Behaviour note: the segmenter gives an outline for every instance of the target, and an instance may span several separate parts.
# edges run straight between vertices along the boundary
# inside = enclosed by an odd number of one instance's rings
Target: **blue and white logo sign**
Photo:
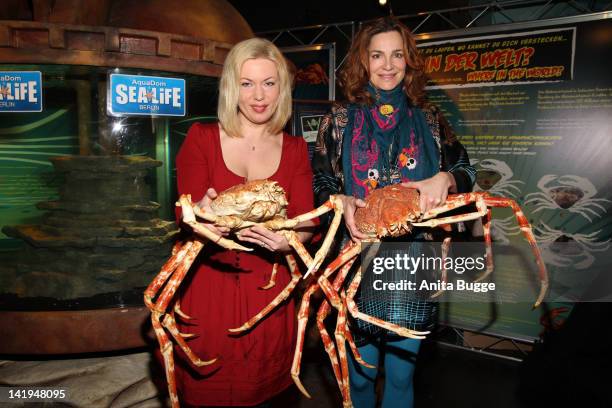
[[[0,112],[42,112],[42,76],[40,71],[0,71]]]
[[[146,115],[169,116],[185,116],[186,109],[185,92],[185,79],[175,78],[118,74],[110,74],[110,88],[108,98],[108,104],[109,112],[113,115]]]

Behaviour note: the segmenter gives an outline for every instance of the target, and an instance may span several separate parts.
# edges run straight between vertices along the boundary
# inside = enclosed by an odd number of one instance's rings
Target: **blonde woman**
[[[186,358],[177,359],[177,383],[181,400],[187,405],[226,406],[250,406],[260,404],[291,385],[290,369],[295,341],[295,318],[293,302],[286,302],[244,336],[228,335],[228,328],[238,327],[270,303],[291,278],[287,270],[281,263],[275,287],[269,290],[259,290],[269,279],[275,255],[290,250],[284,237],[259,226],[240,232],[239,239],[256,249],[250,253],[225,250],[214,245],[207,246],[194,265],[181,299],[181,308],[195,319],[192,324],[183,324],[182,331],[199,335],[188,342],[191,347],[202,359],[219,358],[213,365],[201,368],[192,367]],[[312,175],[304,139],[290,136],[282,131],[291,113],[291,80],[285,60],[279,50],[268,40],[255,38],[238,43],[230,52],[225,62],[220,83],[218,110],[219,123],[194,124],[189,131],[177,157],[178,194],[191,194],[194,201],[201,200],[199,205],[206,207],[217,193],[247,180],[266,179],[277,181],[286,191],[289,203],[288,215],[293,216],[313,209]],[[302,240],[309,239],[310,232],[299,232]],[[310,222],[301,226],[305,229],[314,224]],[[224,235],[229,231],[219,230]]]

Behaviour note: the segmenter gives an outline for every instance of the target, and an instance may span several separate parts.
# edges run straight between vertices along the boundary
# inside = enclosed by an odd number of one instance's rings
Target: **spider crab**
[[[189,347],[185,340],[191,335],[178,332],[175,315],[182,319],[191,319],[180,308],[178,300],[174,298],[175,293],[206,242],[211,241],[227,249],[247,251],[252,250],[219,235],[196,220],[200,218],[220,227],[227,227],[235,232],[258,224],[283,234],[287,240],[311,271],[317,270],[323,259],[323,253],[317,254],[314,259],[308,254],[293,228],[301,222],[315,218],[328,210],[327,206],[290,219],[286,218],[287,199],[284,190],[275,182],[264,180],[255,180],[231,188],[222,192],[209,204],[212,212],[206,212],[197,205],[192,203],[190,195],[181,195],[176,205],[181,207],[183,216],[182,222],[190,227],[195,234],[184,243],[178,242],[173,249],[172,255],[144,292],[144,302],[151,312],[151,321],[163,356],[171,401],[174,408],[179,406],[174,373],[173,345],[166,330],[195,366],[205,366],[215,362],[217,358],[207,361],[201,360]],[[275,306],[287,298],[301,277],[295,258],[289,254],[285,256],[292,278],[289,284],[274,300],[271,305],[262,310],[256,317],[260,319],[273,310]],[[277,265],[275,263],[270,282],[261,289],[271,288],[274,284]],[[342,213],[338,213],[333,222],[338,226]],[[329,248],[333,235],[323,241]]]
[[[477,170],[475,190],[486,191],[490,194],[509,197],[515,197],[521,193],[521,189],[518,185],[526,183],[519,180],[512,180],[514,173],[508,164],[504,161],[493,159],[485,159],[481,160],[472,160],[471,164],[480,168]]]
[[[416,190],[396,185],[392,185],[374,191],[366,198],[366,207],[357,209],[355,216],[357,228],[369,237],[361,242],[376,242],[385,237],[395,237],[409,234],[414,227],[443,227],[449,224],[484,217],[484,227],[487,258],[487,269],[479,279],[484,279],[493,269],[490,229],[491,219],[491,207],[511,207],[523,232],[533,251],[539,270],[541,289],[534,307],[540,306],[548,287],[548,279],[547,272],[528,221],[515,201],[507,198],[491,197],[488,193],[482,192],[449,195],[445,204],[422,214],[419,208],[419,195]],[[362,360],[353,341],[347,321],[347,313],[355,318],[364,320],[405,337],[421,339],[430,332],[414,331],[368,315],[359,311],[354,299],[360,285],[362,273],[360,266],[345,291],[341,289],[351,267],[360,253],[362,245],[350,241],[340,253],[307,288],[302,298],[298,315],[298,336],[291,374],[298,388],[308,397],[310,396],[301,383],[299,376],[303,345],[309,313],[310,298],[314,292],[320,289],[326,294],[326,300],[321,305],[317,313],[316,322],[326,349],[332,363],[332,367],[343,398],[343,406],[348,407],[352,406],[349,389],[346,345],[347,341],[359,364],[372,367]],[[327,332],[324,323],[325,318],[329,315],[332,306],[339,311],[334,335],[335,343]],[[478,211],[466,214],[437,218],[440,214],[474,202]],[[332,195],[329,201],[320,208],[335,209],[337,217],[342,211],[340,200]],[[442,244],[442,258],[447,256],[450,238],[446,238]],[[326,238],[335,233],[336,225],[332,225]],[[339,269],[338,273],[332,283],[329,279]],[[320,251],[328,251],[329,247],[323,245]],[[445,280],[446,270],[441,270],[442,276]]]

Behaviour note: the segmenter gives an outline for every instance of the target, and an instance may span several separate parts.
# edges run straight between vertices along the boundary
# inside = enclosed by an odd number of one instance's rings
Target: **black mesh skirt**
[[[431,330],[434,326],[437,309],[437,303],[430,298],[435,292],[422,287],[422,281],[435,282],[439,277],[439,271],[418,269],[414,271],[410,271],[405,268],[384,268],[384,272],[374,273],[373,262],[370,262],[362,272],[362,280],[355,299],[359,309],[363,313],[406,328],[419,331]],[[435,257],[440,256],[440,250],[436,248],[436,244],[421,239],[411,242],[393,242],[401,248],[385,248],[384,242],[374,256],[381,258],[390,258],[395,259],[398,254],[402,257],[406,254],[410,257]],[[387,330],[360,319],[352,319],[351,328],[357,346],[361,346],[370,342],[386,339],[395,340],[401,337]],[[384,283],[393,283],[401,289],[390,290]],[[354,277],[357,267],[353,267],[350,281]],[[360,263],[359,259],[356,264]]]

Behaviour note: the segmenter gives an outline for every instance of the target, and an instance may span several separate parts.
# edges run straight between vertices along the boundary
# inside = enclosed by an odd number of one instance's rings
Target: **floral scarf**
[[[439,171],[440,161],[440,152],[421,109],[411,106],[401,84],[389,91],[380,90],[368,83],[368,90],[375,99],[374,105],[354,105],[349,108],[346,132],[343,142],[343,166],[345,194],[364,199],[372,190],[389,185],[409,181],[419,181],[433,176]]]

